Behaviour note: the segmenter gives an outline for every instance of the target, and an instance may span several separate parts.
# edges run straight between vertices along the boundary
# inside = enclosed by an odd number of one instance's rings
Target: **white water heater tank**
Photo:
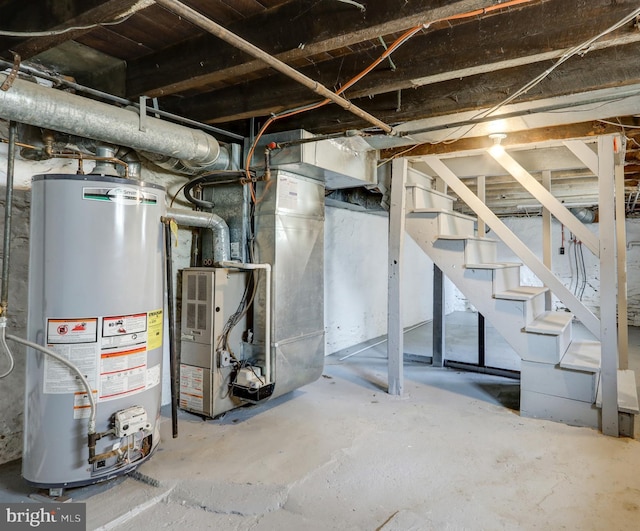
[[[88,379],[97,403],[96,430],[101,436],[96,445],[96,458],[89,463],[87,432],[90,409],[86,390],[68,368],[40,352],[28,349],[26,375],[23,464],[22,473],[27,483],[42,488],[64,488],[99,482],[131,470],[148,458],[159,443],[163,330],[163,235],[161,217],[165,212],[165,191],[161,186],[117,178],[91,175],[38,175],[33,178],[31,207],[28,338],[71,360]]]

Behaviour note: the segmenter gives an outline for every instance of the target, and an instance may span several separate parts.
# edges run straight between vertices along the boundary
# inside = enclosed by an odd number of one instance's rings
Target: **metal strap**
[[[0,90],[4,91],[8,91],[11,87],[18,74],[20,65],[21,59],[20,55],[14,52],[14,62],[10,72],[3,83],[0,86]]]

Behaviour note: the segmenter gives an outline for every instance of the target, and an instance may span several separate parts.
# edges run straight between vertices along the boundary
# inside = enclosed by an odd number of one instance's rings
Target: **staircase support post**
[[[602,434],[619,437],[617,391],[618,348],[617,325],[617,290],[615,208],[615,185],[614,136],[600,136],[598,140],[599,223],[600,269],[600,324],[602,403]]]
[[[552,270],[552,218],[551,213],[544,205],[542,210],[543,230],[543,236],[542,240],[543,244],[543,264],[550,270]],[[551,193],[551,171],[546,170],[542,172],[542,184],[545,189]],[[552,308],[552,294],[550,290],[545,293],[545,309],[549,312]]]
[[[618,327],[619,369],[628,369],[628,311],[627,288],[627,267],[625,209],[624,174],[624,160],[616,163],[615,169],[616,215],[617,255],[618,283]],[[626,153],[626,149],[622,149],[622,153]]]
[[[445,348],[445,302],[444,279],[444,275],[441,269],[434,263],[433,276],[433,323],[432,346],[432,365],[435,367],[442,367],[443,363]]]
[[[389,216],[389,232],[388,249],[389,253],[388,274],[388,393],[394,395],[402,395],[404,378],[403,369],[404,346],[403,341],[402,286],[402,261],[404,245],[406,198],[405,188],[407,179],[408,161],[403,158],[393,159],[391,174],[391,190]]]

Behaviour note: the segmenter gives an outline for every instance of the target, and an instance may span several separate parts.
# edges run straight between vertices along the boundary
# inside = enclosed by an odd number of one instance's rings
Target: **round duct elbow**
[[[592,209],[583,207],[581,208],[573,208],[569,209],[572,214],[581,222],[585,224],[589,224],[593,223],[596,219],[596,212]]]

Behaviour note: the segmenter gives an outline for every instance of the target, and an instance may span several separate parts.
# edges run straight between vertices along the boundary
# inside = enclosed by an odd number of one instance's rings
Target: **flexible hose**
[[[91,410],[89,422],[88,433],[91,434],[95,433],[96,423],[96,404],[91,387],[85,376],[82,373],[74,364],[62,356],[53,351],[38,344],[12,335],[7,335],[6,339],[19,343],[39,351],[51,357],[71,369],[79,378],[87,392]],[[1,335],[5,335],[3,331]]]
[[[214,208],[214,203],[195,198],[191,194],[192,189],[199,185],[230,184],[234,182],[239,182],[240,179],[245,177],[245,171],[233,171],[223,170],[218,172],[212,172],[195,178],[188,182],[184,187],[184,195],[187,200],[193,204],[201,208],[208,209]]]

